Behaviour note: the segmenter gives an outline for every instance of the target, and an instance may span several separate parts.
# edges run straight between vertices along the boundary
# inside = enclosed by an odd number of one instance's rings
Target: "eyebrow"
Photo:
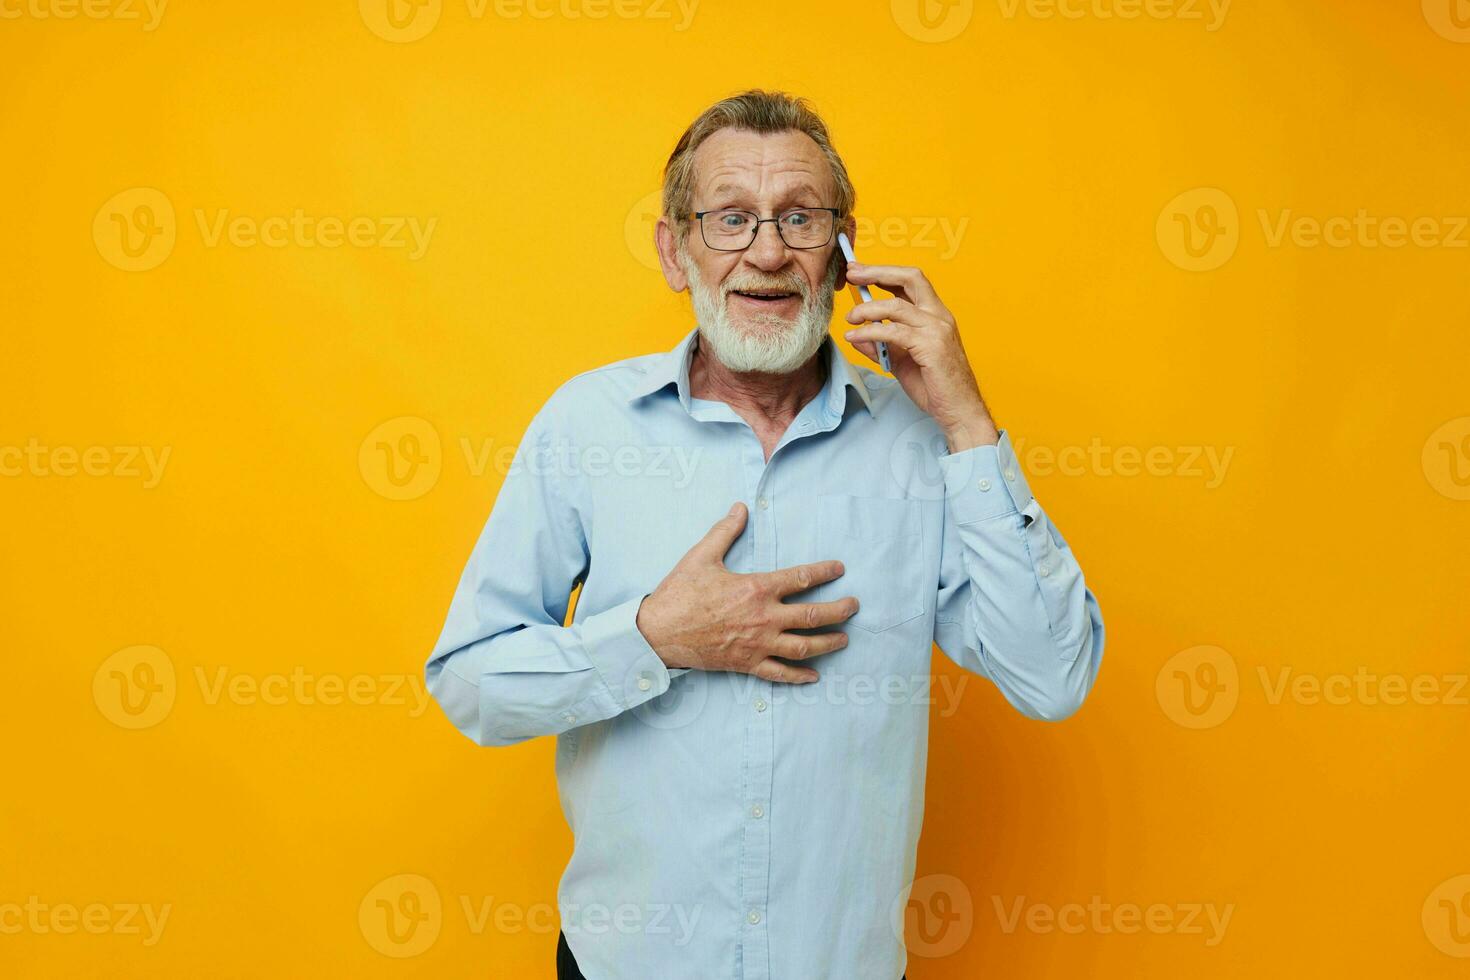
[[[711,197],[716,200],[720,200],[727,196],[740,200],[748,200],[746,188],[727,183],[723,183],[717,186],[711,193]],[[820,200],[820,196],[809,184],[799,184],[777,201],[788,203],[796,199],[809,197],[815,200]]]

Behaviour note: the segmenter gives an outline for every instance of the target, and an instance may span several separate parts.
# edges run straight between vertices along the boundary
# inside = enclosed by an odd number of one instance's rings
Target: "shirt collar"
[[[676,386],[679,398],[687,411],[690,402],[689,369],[697,343],[698,331],[695,327],[672,350],[653,357],[644,375],[634,386],[628,397],[630,402],[650,395],[672,384]],[[825,352],[828,368],[827,381],[819,398],[825,398],[829,410],[840,417],[846,405],[846,390],[851,387],[871,416],[876,414],[876,409],[859,370],[840,351],[830,336],[825,337],[819,350]]]

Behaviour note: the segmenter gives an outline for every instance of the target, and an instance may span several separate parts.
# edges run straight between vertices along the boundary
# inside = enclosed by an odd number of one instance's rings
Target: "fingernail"
[[[738,512],[739,506],[739,502],[736,502],[731,508],[727,515],[728,516],[734,516]]]

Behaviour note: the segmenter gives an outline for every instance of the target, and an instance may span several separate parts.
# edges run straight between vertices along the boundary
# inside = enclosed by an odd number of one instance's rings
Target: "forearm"
[[[479,638],[447,628],[426,669],[428,688],[457,729],[479,745],[511,745],[539,735],[549,735],[618,715],[664,693],[675,673],[668,670],[635,627],[639,597],[590,616],[574,626],[518,625]]]
[[[1074,713],[1090,691],[1101,657],[1103,637],[1101,614],[1072,552],[1031,494],[1006,438],[999,444],[945,457],[948,532],[945,544],[958,554],[950,557],[950,601],[942,604],[935,637],[957,663],[990,677],[1018,709],[1035,718],[1058,719]]]

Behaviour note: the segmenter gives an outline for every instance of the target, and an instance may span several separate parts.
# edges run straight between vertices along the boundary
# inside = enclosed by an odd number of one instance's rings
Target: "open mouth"
[[[798,293],[779,290],[734,290],[732,295],[756,305],[769,306],[778,306],[800,298]]]

